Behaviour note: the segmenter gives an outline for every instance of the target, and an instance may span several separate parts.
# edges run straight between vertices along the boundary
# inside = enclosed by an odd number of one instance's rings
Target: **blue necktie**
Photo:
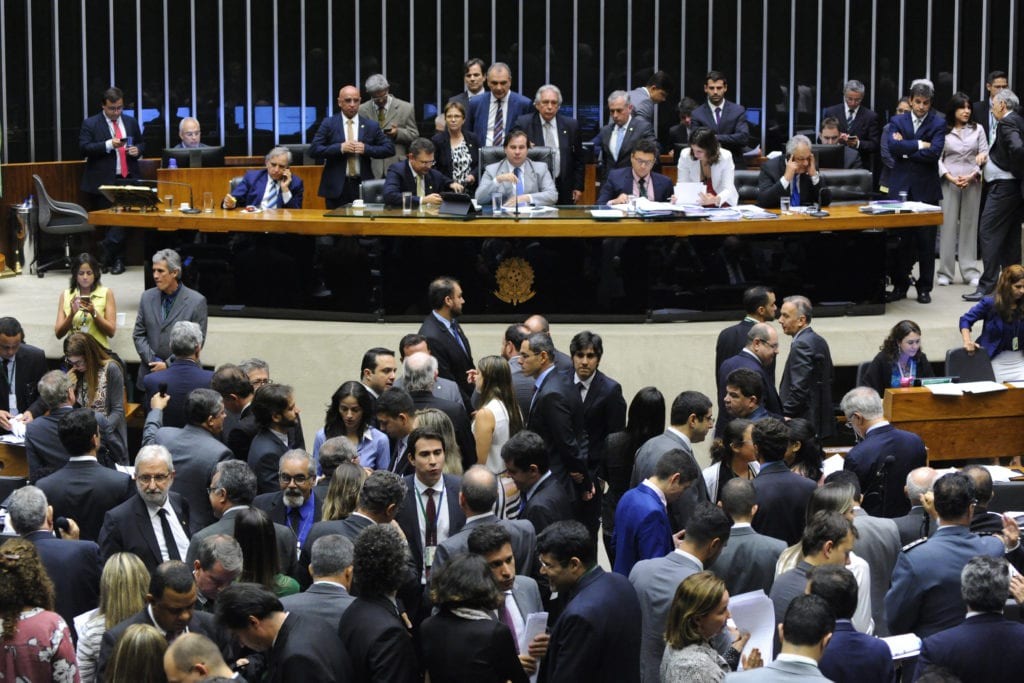
[[[796,207],[800,206],[799,175],[795,175],[791,187],[791,206]]]
[[[268,178],[269,189],[268,189],[266,198],[264,204],[265,204],[264,208],[276,208],[278,204],[279,191],[278,187],[278,183]]]
[[[522,167],[518,167],[513,170],[517,179],[516,185],[517,189],[516,191],[518,196],[525,194],[525,190],[522,173]]]

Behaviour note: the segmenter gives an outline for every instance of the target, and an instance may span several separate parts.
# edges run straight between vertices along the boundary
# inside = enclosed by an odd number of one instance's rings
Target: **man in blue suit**
[[[508,133],[512,131],[515,123],[520,116],[530,113],[531,105],[529,98],[510,90],[512,81],[510,66],[501,62],[495,62],[489,68],[486,75],[488,91],[469,98],[466,127],[474,133],[482,146],[502,146]]]
[[[184,427],[188,422],[186,411],[189,395],[194,389],[209,388],[214,372],[202,368],[199,359],[204,340],[203,332],[199,324],[191,321],[184,320],[176,323],[171,330],[170,347],[174,360],[165,371],[149,374],[144,377],[143,383],[146,393],[146,404],[151,406],[152,399],[160,390],[161,385],[166,385],[165,392],[170,399],[162,415],[162,427]]]
[[[779,347],[777,331],[772,325],[762,322],[749,327],[747,334],[747,344],[739,353],[724,360],[718,369],[717,378],[719,414],[720,418],[714,434],[719,437],[728,421],[723,418],[726,413],[724,399],[728,376],[736,370],[745,368],[759,373],[764,385],[762,404],[769,412],[778,415],[782,414],[781,401],[776,387],[774,374],[768,369],[774,366]]]
[[[1009,594],[1010,577],[1006,561],[1002,557],[978,556],[968,562],[961,573],[961,595],[968,611],[968,617],[958,625],[930,636],[923,641],[917,668],[919,672],[929,665],[938,665],[946,668],[962,680],[993,681],[1009,681],[1018,679],[1024,666],[1024,651],[1019,646],[1024,640],[1024,624],[1004,617],[1003,610]]]
[[[638,561],[663,556],[673,550],[672,531],[667,511],[667,504],[679,498],[700,475],[700,471],[691,458],[680,449],[673,449],[662,455],[658,461],[652,475],[622,496],[616,509],[613,537],[616,549],[614,567],[615,572],[627,576]]]
[[[806,517],[806,505],[816,487],[815,482],[791,471],[783,459],[789,443],[787,427],[779,420],[772,418],[765,418],[753,425],[752,437],[762,467],[753,482],[758,510],[753,519],[753,528],[759,533],[780,539],[791,545],[799,541],[803,533]]]
[[[266,170],[247,170],[242,180],[223,200],[222,205],[224,209],[233,209],[240,204],[244,207],[252,206],[263,209],[290,208],[301,208],[304,189],[301,179],[290,171],[292,156],[290,151],[285,147],[274,147],[265,156]]]
[[[383,159],[395,154],[394,144],[384,133],[377,122],[358,113],[361,101],[360,91],[355,86],[347,85],[340,89],[337,102],[340,109],[339,113],[325,119],[321,124],[310,146],[309,154],[316,159],[325,161],[318,195],[325,198],[327,209],[333,209],[352,202],[360,197],[360,183],[374,178],[370,159]]]
[[[732,153],[734,161],[739,164],[749,140],[749,130],[745,108],[724,98],[728,90],[727,79],[722,72],[712,70],[706,75],[704,90],[707,96],[705,103],[694,109],[691,115],[691,131],[701,126],[715,131],[721,146]]]
[[[942,156],[946,126],[945,117],[931,109],[934,92],[931,82],[923,79],[914,82],[910,90],[911,111],[891,118],[888,145],[894,163],[888,178],[889,196],[894,197],[905,191],[909,200],[937,204],[942,200],[941,178],[938,173],[938,159]],[[936,225],[900,230],[901,238],[898,261],[893,274],[894,288],[887,300],[895,301],[905,297],[913,264],[916,259],[919,265],[919,276],[915,285],[918,303],[930,304],[934,277]]]
[[[390,165],[387,171],[384,189],[384,203],[389,206],[402,206],[402,195],[406,192],[411,193],[414,208],[424,205],[440,205],[442,201],[441,192],[452,191],[461,192],[463,187],[434,168],[434,157],[435,149],[432,141],[425,138],[416,138],[410,144],[406,160]]]
[[[658,202],[671,201],[673,196],[673,185],[671,179],[660,173],[651,172],[658,155],[657,143],[652,140],[640,139],[634,144],[629,167],[612,169],[601,186],[597,204],[626,204],[630,195]]]

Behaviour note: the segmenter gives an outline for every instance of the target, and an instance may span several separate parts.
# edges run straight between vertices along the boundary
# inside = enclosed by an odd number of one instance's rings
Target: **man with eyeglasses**
[[[413,207],[420,207],[424,205],[440,205],[442,201],[441,192],[449,191],[462,192],[464,188],[461,184],[454,182],[435,168],[435,146],[429,139],[418,137],[411,142],[406,160],[390,165],[387,170],[384,191],[384,201],[386,205],[396,207],[403,205],[403,193],[410,193]]]
[[[786,144],[785,153],[767,161],[761,167],[758,182],[758,193],[757,204],[764,208],[779,208],[781,198],[789,196],[791,207],[805,207],[815,203],[824,206],[830,204],[831,194],[824,178],[817,169],[811,149],[811,141],[806,135],[794,135]]]
[[[253,501],[252,506],[267,512],[273,522],[287,526],[296,534],[300,545],[304,543],[312,525],[322,519],[322,500],[315,495],[314,488],[316,481],[316,465],[309,453],[301,449],[292,449],[283,454],[279,460],[278,475],[280,491],[258,495]]]
[[[39,396],[37,384],[47,370],[45,354],[42,349],[24,343],[25,335],[22,326],[18,320],[12,317],[1,317],[0,322],[0,431],[7,432],[11,430],[11,421],[15,418],[24,423],[31,422],[34,416],[45,414],[46,408]]]
[[[209,146],[201,142],[201,129],[200,124],[196,118],[192,117],[184,117],[179,124],[179,137],[181,141],[175,148],[185,148],[190,149],[205,148]]]
[[[656,142],[646,139],[641,139],[636,142],[630,157],[630,166],[625,168],[617,168],[609,172],[607,179],[602,184],[597,203],[612,205],[628,203],[630,195],[656,202],[670,202],[673,197],[673,183],[667,176],[652,171],[658,157],[658,147]]]
[[[774,326],[766,322],[758,322],[749,327],[747,333],[747,344],[736,354],[724,360],[719,367],[717,374],[717,391],[720,416],[726,414],[724,399],[729,376],[738,369],[746,369],[758,372],[764,385],[764,390],[761,403],[770,414],[782,415],[782,404],[777,390],[773,368],[779,351],[778,334]],[[715,437],[720,436],[728,420],[724,420],[716,424]],[[774,313],[774,294],[772,294],[772,309]]]
[[[239,363],[239,367],[247,377],[254,393],[266,386],[274,384],[267,361],[257,358],[248,358]],[[246,404],[240,412],[239,426],[248,430],[248,439],[245,445],[245,449],[241,456],[235,455],[244,461],[247,457],[249,445],[259,426],[252,415],[251,402]],[[296,425],[288,430],[288,441],[292,448],[305,448],[301,417],[296,415]]]
[[[168,560],[180,560],[187,555],[190,534],[188,502],[180,495],[170,490],[174,482],[174,465],[170,452],[163,446],[154,444],[142,447],[135,459],[135,480],[138,494],[106,513],[98,541],[104,560],[118,552],[132,552],[139,556],[152,574],[159,564]]]

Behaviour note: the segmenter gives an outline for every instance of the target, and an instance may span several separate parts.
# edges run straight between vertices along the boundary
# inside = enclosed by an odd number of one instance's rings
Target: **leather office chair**
[[[528,149],[528,160],[546,163],[553,179],[557,176],[557,172],[554,168],[554,160],[552,148],[547,146],[536,146]],[[480,147],[479,154],[480,166],[481,172],[488,165],[502,161],[506,157],[504,147],[500,146]]]
[[[307,166],[320,165],[320,163],[309,155],[310,144],[287,144],[282,146],[286,148],[291,152],[292,156],[291,166]]]
[[[233,194],[237,187],[242,181],[245,177],[243,175],[239,175],[234,177],[230,179],[229,184],[229,194]]]
[[[71,269],[71,239],[72,235],[91,233],[95,232],[95,227],[88,223],[88,213],[82,206],[69,202],[62,202],[52,199],[46,190],[42,180],[38,175],[33,175],[37,202],[37,224],[40,231],[46,234],[61,236],[64,243],[63,256],[41,265],[37,265],[38,255],[33,259],[31,268],[39,277],[43,277],[46,271],[58,268],[63,269]]]
[[[855,386],[864,386],[865,378],[867,370],[870,365],[870,361],[865,361],[858,364]]]
[[[373,180],[364,180],[360,185],[360,198],[367,204],[380,204],[384,202],[384,193],[385,179],[375,179]]]
[[[986,350],[979,346],[973,355],[969,355],[964,348],[958,347],[947,350],[945,363],[945,372],[947,376],[958,376],[961,381],[995,381],[995,376],[991,364],[991,360]]]

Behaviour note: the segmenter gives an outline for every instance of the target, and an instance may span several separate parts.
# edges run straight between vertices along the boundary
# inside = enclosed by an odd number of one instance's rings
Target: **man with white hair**
[[[816,203],[823,206],[830,204],[831,195],[824,178],[818,171],[812,151],[810,139],[804,135],[795,135],[786,142],[785,154],[773,158],[761,165],[758,183],[758,192],[757,205],[766,208],[779,208],[781,198],[790,197],[791,207],[806,206]]]
[[[475,443],[465,407],[461,404],[436,397],[432,392],[438,373],[438,361],[433,355],[417,351],[403,359],[403,369],[404,387],[412,398],[417,411],[430,408],[436,409],[445,413],[451,421],[454,429],[457,445],[460,451],[464,469],[476,463]]]
[[[526,132],[531,146],[547,146],[553,150],[554,179],[558,190],[558,205],[572,205],[582,196],[585,166],[578,122],[574,119],[559,113],[563,100],[561,90],[553,84],[545,84],[537,90],[533,103],[536,111],[519,117],[514,126]]]
[[[189,149],[207,148],[209,146],[201,142],[201,127],[199,121],[193,117],[184,117],[179,124],[179,135],[180,141],[176,148]]]
[[[278,474],[280,491],[260,494],[253,501],[252,506],[267,512],[273,522],[287,526],[296,534],[300,545],[304,542],[313,524],[321,520],[322,512],[322,500],[314,493],[314,485],[316,481],[316,464],[310,454],[301,449],[292,449],[284,453],[279,459]]]
[[[900,542],[903,547],[916,540],[929,537],[935,528],[935,521],[922,504],[922,496],[932,490],[932,486],[938,475],[935,469],[926,466],[914,469],[907,475],[905,485],[903,490],[911,506],[907,514],[894,519],[900,534]]]
[[[170,339],[170,349],[174,360],[164,372],[148,374],[143,380],[143,386],[146,392],[146,403],[152,407],[154,397],[160,393],[170,398],[163,408],[162,427],[184,427],[189,421],[186,414],[187,401],[189,396],[194,389],[210,387],[214,372],[201,368],[200,355],[204,341],[204,332],[198,323],[183,320],[175,323],[171,330]]]
[[[181,283],[181,257],[175,250],[162,249],[152,256],[152,271],[155,287],[148,289],[142,294],[133,331],[133,341],[140,358],[140,366],[137,387],[143,389],[145,375],[165,370],[173,360],[170,345],[171,330],[176,322],[186,320],[198,323],[204,339],[207,331],[207,303],[204,296]]]
[[[394,146],[394,155],[384,158],[371,158],[371,164],[375,179],[384,178],[389,166],[406,158],[408,145],[419,135],[414,109],[410,102],[400,99],[390,94],[390,83],[384,75],[378,73],[368,77],[364,85],[364,92],[371,98],[359,106],[359,115],[376,121],[387,138],[391,140]]]
[[[233,209],[237,206],[247,207],[251,206],[263,209],[292,208],[302,208],[304,189],[303,181],[291,172],[292,154],[288,147],[278,146],[271,149],[265,156],[265,169],[247,171],[241,180],[222,201],[222,209]]]
[[[159,564],[168,560],[180,560],[186,557],[190,533],[188,504],[181,495],[170,491],[174,478],[174,464],[170,453],[163,445],[148,445],[140,450],[135,461],[135,480],[138,494],[106,513],[98,541],[104,560],[118,552],[132,552],[140,557],[150,572],[154,572]]]

